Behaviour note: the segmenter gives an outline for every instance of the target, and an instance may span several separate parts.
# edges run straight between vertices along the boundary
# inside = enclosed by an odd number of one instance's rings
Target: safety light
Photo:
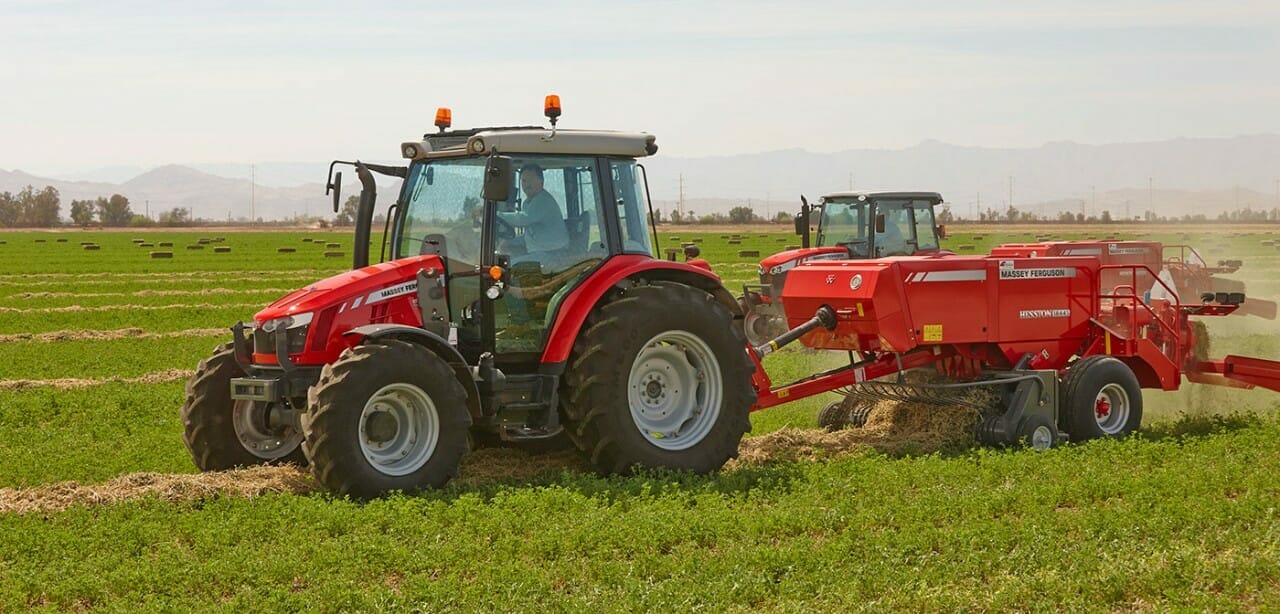
[[[448,108],[442,107],[437,109],[434,125],[442,132],[448,129],[451,125],[452,120],[451,115],[451,110]]]
[[[492,279],[496,281],[501,279],[504,272],[501,266],[496,265],[492,265],[489,270],[489,274]]]
[[[550,94],[545,97],[544,106],[544,115],[549,118],[553,126],[556,124],[558,118],[561,114],[561,104],[559,96],[555,94]]]

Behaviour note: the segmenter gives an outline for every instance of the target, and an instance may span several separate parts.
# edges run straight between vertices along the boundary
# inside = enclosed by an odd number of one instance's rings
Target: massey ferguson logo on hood
[[[357,297],[350,305],[351,309],[359,308],[362,304],[367,305],[376,303],[409,293],[416,291],[418,283],[416,279],[372,292],[366,297]],[[338,312],[341,313],[348,307],[345,302]]]

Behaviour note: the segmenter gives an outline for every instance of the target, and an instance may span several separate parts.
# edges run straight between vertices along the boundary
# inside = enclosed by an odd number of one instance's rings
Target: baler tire
[[[247,448],[236,428],[235,415],[237,402],[231,399],[230,379],[246,375],[234,358],[233,344],[229,342],[216,347],[210,357],[201,361],[185,387],[186,395],[180,414],[184,429],[183,440],[191,454],[195,464],[201,471],[218,471],[264,464],[284,464],[289,463],[306,466],[307,460],[300,446],[301,436],[296,433],[280,441],[286,449],[272,448],[269,453],[258,453]]]
[[[1058,446],[1059,438],[1057,429],[1051,420],[1043,415],[1035,414],[1028,414],[1022,418],[1016,433],[1018,444],[1036,451],[1044,451]]]
[[[1135,432],[1141,426],[1143,403],[1139,382],[1133,372],[1125,363],[1111,356],[1094,355],[1078,360],[1068,370],[1063,382],[1064,411],[1060,412],[1059,427],[1070,435],[1072,441],[1078,442],[1101,438],[1120,438]],[[1108,416],[1115,401],[1121,401],[1123,414],[1115,418],[1098,417],[1099,405],[1105,395],[1108,401]]]
[[[741,437],[750,430],[749,412],[756,399],[752,383],[754,365],[745,351],[746,341],[743,330],[734,323],[732,313],[707,292],[680,283],[655,281],[625,289],[596,307],[588,317],[574,347],[564,391],[565,424],[576,445],[587,454],[597,469],[604,474],[625,474],[636,468],[667,468],[704,473],[718,470],[726,461],[737,456]],[[675,377],[631,390],[633,378],[653,374],[648,369],[664,360],[675,360],[666,366],[678,367],[681,359],[692,372],[716,367],[719,379],[696,375],[682,396]],[[669,390],[673,405],[663,405],[671,413],[675,431],[645,431],[645,426],[658,424],[665,413],[655,408],[632,407],[632,395],[644,403],[667,399]],[[699,406],[699,394],[702,401],[721,399],[713,414],[703,417],[708,408]]]
[[[398,340],[384,339],[347,349],[337,360],[322,369],[318,383],[308,390],[308,408],[302,419],[305,452],[318,482],[334,493],[367,500],[394,491],[412,491],[441,487],[457,474],[462,455],[468,450],[468,432],[472,421],[466,405],[467,394],[448,362],[423,346]],[[380,413],[388,414],[395,426],[374,423]],[[387,427],[394,431],[378,441],[374,429],[385,435]]]

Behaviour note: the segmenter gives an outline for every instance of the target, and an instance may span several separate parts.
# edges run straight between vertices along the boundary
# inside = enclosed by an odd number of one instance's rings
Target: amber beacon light
[[[562,112],[560,97],[555,94],[550,94],[545,97],[544,104],[544,113],[546,117],[550,119],[552,125],[555,125]]]
[[[449,108],[442,107],[437,109],[434,125],[442,132],[446,130],[450,127],[452,122],[451,111]]]

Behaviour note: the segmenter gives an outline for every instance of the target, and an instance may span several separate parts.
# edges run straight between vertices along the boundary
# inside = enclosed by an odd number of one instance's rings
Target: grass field
[[[483,450],[466,458],[462,478],[441,491],[359,504],[319,493],[306,476],[288,468],[263,476],[234,474],[200,482],[181,438],[182,381],[233,325],[293,288],[347,268],[351,237],[337,232],[0,232],[0,611],[40,608],[464,610],[757,610],[1154,609],[1275,610],[1280,605],[1280,430],[1275,393],[1189,387],[1176,393],[1147,393],[1144,435],[1124,441],[1072,445],[1040,454],[956,446],[907,454],[888,446],[775,450],[772,462],[740,462],[716,475],[653,474],[627,478],[597,478],[573,455],[529,456],[514,450]],[[960,228],[945,244],[961,253],[982,253],[997,244],[1052,234],[1058,238],[1149,235],[1152,239],[1197,245],[1207,259],[1240,258],[1250,296],[1280,299],[1280,255],[1267,228],[1187,229]],[[777,251],[797,240],[771,227],[693,233],[679,227],[663,232],[661,250],[695,239],[731,290],[755,279],[757,257],[739,256],[738,250]],[[1210,321],[1214,352],[1280,358],[1276,322],[1233,316]],[[752,437],[815,426],[816,411],[831,398],[819,397],[754,414]],[[844,357],[792,349],[765,360],[776,383],[839,363]],[[741,233],[740,245],[721,237]]]

